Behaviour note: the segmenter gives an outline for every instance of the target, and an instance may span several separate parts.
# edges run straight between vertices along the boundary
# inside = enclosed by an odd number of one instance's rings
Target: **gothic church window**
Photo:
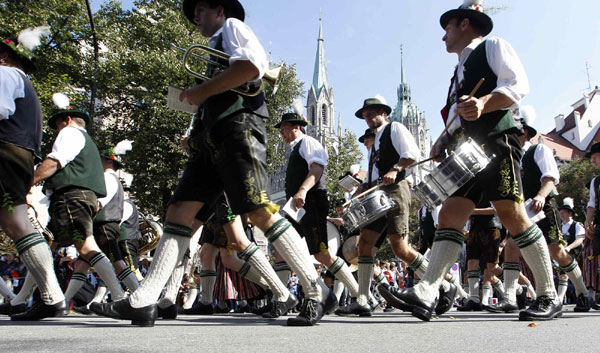
[[[311,108],[310,118],[311,116],[311,123],[314,127],[315,123],[316,115],[315,108],[313,105]]]
[[[324,125],[328,125],[327,116],[327,107],[324,103],[322,106],[322,124]]]

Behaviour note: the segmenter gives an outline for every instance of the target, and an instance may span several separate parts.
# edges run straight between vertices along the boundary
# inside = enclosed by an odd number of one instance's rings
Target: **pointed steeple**
[[[400,45],[401,57],[401,82],[399,86],[398,85],[397,93],[399,101],[410,101],[411,99],[411,95],[410,88],[406,80],[405,72],[403,62],[403,47],[404,46]]]
[[[401,44],[400,48],[401,52],[401,84],[406,84],[405,77],[405,72],[403,62],[403,48]]]
[[[329,87],[328,83],[326,63],[324,47],[323,31],[322,26],[322,15],[319,19],[319,32],[318,41],[315,64],[313,80],[312,84],[315,90],[315,93],[317,97],[320,95],[322,89],[325,88],[327,91]]]

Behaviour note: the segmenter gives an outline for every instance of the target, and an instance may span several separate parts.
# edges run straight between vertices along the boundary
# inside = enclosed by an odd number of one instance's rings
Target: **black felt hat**
[[[528,138],[530,139],[537,135],[537,130],[531,126],[526,123],[525,119],[521,119],[521,122],[523,127],[528,133]]]
[[[309,123],[298,114],[296,113],[287,113],[282,116],[282,117],[281,121],[275,125],[275,129],[280,127],[282,123],[287,122],[294,124],[297,124],[301,126],[305,126]]]
[[[77,117],[83,119],[87,125],[90,121],[89,115],[85,112],[81,110],[75,108],[70,105],[67,109],[58,111],[53,115],[51,117],[48,121],[49,126],[53,129],[57,129],[56,120],[60,118],[68,116],[73,117]]]
[[[0,45],[3,49],[8,51],[14,56],[15,56],[22,62],[24,71],[28,73],[37,71],[37,67],[33,61],[34,59],[33,53],[25,48],[19,44],[18,40],[12,38],[8,38],[0,41]]]
[[[113,162],[113,169],[117,170],[123,168],[124,166],[119,155],[117,155],[114,153],[112,148],[110,148],[103,151],[102,150],[101,156],[102,158],[112,160]]]
[[[368,107],[379,107],[384,109],[388,115],[391,113],[392,109],[391,107],[384,103],[381,99],[377,98],[369,98],[364,101],[363,106],[362,108],[356,111],[355,116],[360,119],[363,119],[362,114],[363,110]]]
[[[482,27],[482,37],[487,35],[493,30],[493,21],[484,11],[481,0],[465,0],[463,4],[459,8],[447,11],[440,18],[440,25],[445,29],[449,21],[453,18],[468,18],[477,21]]]
[[[364,143],[365,138],[371,136],[375,137],[375,133],[373,129],[369,128],[367,129],[366,129],[364,134],[358,138],[358,140],[360,143]]]
[[[245,13],[244,9],[242,5],[239,1],[235,0],[220,0],[215,1],[225,9],[229,16],[240,20],[241,21],[245,21]],[[197,25],[194,21],[195,15],[195,8],[197,3],[202,0],[184,0],[182,6],[183,11],[186,17],[192,24]]]
[[[567,197],[564,199],[563,200],[563,204],[557,208],[559,208],[559,210],[564,209],[570,211],[574,214],[576,213],[574,209],[573,210],[574,204],[573,198]]]
[[[600,153],[600,142],[597,142],[593,144],[589,152],[588,151],[585,155],[586,158],[590,158],[594,153]]]

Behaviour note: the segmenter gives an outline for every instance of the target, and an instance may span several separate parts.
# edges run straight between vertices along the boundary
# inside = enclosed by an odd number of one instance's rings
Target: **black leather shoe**
[[[440,287],[438,303],[435,308],[435,312],[438,316],[443,314],[449,311],[453,307],[455,298],[456,298],[457,288],[454,284],[450,283],[449,284],[450,287],[448,291],[444,291],[442,287]]]
[[[265,305],[260,307],[254,307],[251,309],[251,313],[256,315],[261,316],[266,313],[270,312],[273,305],[272,306],[272,302],[270,302]]]
[[[391,312],[395,311],[395,308],[391,306],[386,306],[383,310],[383,312]]]
[[[546,296],[539,296],[528,309],[524,310],[519,313],[519,320],[522,321],[549,320],[562,316],[562,304],[559,299],[553,299]]]
[[[335,295],[334,291],[330,289],[328,294],[323,303],[323,306],[324,314],[328,315],[334,313],[337,308],[338,308],[339,304],[339,303],[336,296]]]
[[[94,313],[85,305],[83,306],[73,306],[72,310],[78,313],[85,315],[90,315]]]
[[[157,306],[157,317],[163,319],[169,320],[173,320],[177,318],[178,313],[178,309],[176,304],[173,304],[165,308],[160,308],[160,306]]]
[[[372,309],[370,305],[362,305],[355,301],[350,304],[343,307],[338,308],[335,312],[336,315],[340,316],[357,315],[363,317],[368,317],[372,316]]]
[[[385,299],[388,304],[406,312],[412,312],[413,307],[402,300],[397,296],[399,290],[395,287],[391,287],[386,283],[382,283],[377,288],[381,296]]]
[[[29,310],[21,313],[12,315],[10,316],[12,321],[38,321],[44,318],[53,317],[60,317],[68,315],[68,308],[64,300],[55,304],[51,305],[47,305],[40,300],[37,300],[32,306]]]
[[[486,306],[486,310],[493,313],[513,313],[518,311],[519,309],[518,305],[512,304],[511,304],[507,301],[505,299],[501,298],[499,302],[496,304],[492,304],[488,306]]]
[[[14,306],[9,303],[11,302],[5,302],[7,303],[0,304],[0,315],[12,315],[20,313],[27,311],[27,305],[25,304],[19,304]]]
[[[274,301],[270,311],[266,313],[262,314],[262,317],[267,318],[277,318],[286,315],[288,311],[297,305],[298,303],[296,296],[290,293],[288,299],[284,302],[278,301]]]
[[[157,305],[155,304],[150,305],[140,308],[134,308],[130,306],[129,299],[125,299],[105,304],[96,303],[92,303],[89,309],[99,315],[122,320],[131,320],[131,324],[143,327],[153,327],[156,319],[157,319]]]
[[[196,304],[189,309],[185,309],[182,314],[189,315],[213,315],[214,311],[214,307],[210,304],[203,304],[202,302],[198,301]]]
[[[600,303],[598,303],[597,299],[591,306],[592,309],[595,310],[600,310]]]
[[[323,317],[324,313],[323,304],[315,300],[306,298],[303,303],[302,308],[298,316],[294,318],[290,318],[286,321],[288,326],[312,326],[316,324]]]
[[[588,297],[582,293],[578,295],[576,302],[576,306],[574,307],[574,311],[577,312],[588,312],[590,309],[590,305]]]
[[[528,299],[527,293],[528,295],[528,287],[525,285],[521,285],[522,289],[522,291],[520,295],[517,295],[517,305],[519,310],[522,310],[526,308]]]
[[[482,305],[480,302],[476,302],[473,300],[469,299],[462,305],[457,307],[457,311],[461,311],[465,312],[470,311],[482,311]]]

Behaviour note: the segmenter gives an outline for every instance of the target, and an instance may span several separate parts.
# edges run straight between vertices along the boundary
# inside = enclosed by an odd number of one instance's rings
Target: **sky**
[[[361,136],[366,127],[364,121],[354,117],[354,113],[361,107],[364,99],[380,94],[387,99],[388,105],[394,107],[397,102],[396,88],[400,82],[400,45],[403,47],[406,79],[412,91],[412,100],[426,116],[430,136],[435,140],[444,128],[439,112],[445,103],[449,82],[458,59],[456,55],[447,53],[442,39],[443,31],[439,24],[439,16],[449,9],[458,7],[462,1],[434,0],[372,0],[368,1],[342,0],[242,0],[246,13],[246,21],[253,30],[267,51],[271,50],[273,60],[296,65],[298,77],[305,82],[305,93],[310,87],[314,70],[320,15],[323,20],[323,32],[329,84],[334,93],[336,117],[341,114],[343,127]],[[572,2],[549,0],[484,0],[484,7],[506,7],[491,16],[494,22],[494,28],[490,36],[502,37],[511,43],[520,57],[527,73],[531,91],[522,104],[533,105],[538,115],[533,125],[541,133],[550,132],[554,127],[554,117],[560,114],[568,115],[572,110],[571,105],[583,97],[588,90],[587,62],[592,88],[600,83],[600,0],[583,0]],[[122,0],[123,8],[131,8],[132,0]],[[92,0],[93,7],[97,8],[104,0]]]

